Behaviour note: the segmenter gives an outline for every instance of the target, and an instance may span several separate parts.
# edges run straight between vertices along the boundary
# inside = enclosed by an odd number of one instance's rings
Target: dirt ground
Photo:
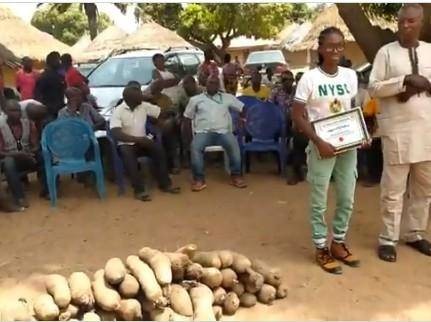
[[[269,169],[258,169],[246,177],[250,187],[245,190],[237,190],[227,184],[227,177],[221,168],[211,170],[208,176],[208,189],[200,193],[190,193],[188,182],[189,176],[188,170],[173,179],[184,188],[180,196],[165,195],[155,190],[152,203],[144,203],[134,200],[130,190],[125,197],[117,197],[115,185],[108,184],[108,199],[99,201],[94,192],[68,180],[62,183],[62,197],[56,210],[50,208],[48,202],[38,199],[36,184],[31,187],[31,209],[19,214],[0,214],[0,306],[13,297],[31,296],[35,291],[31,282],[33,274],[56,272],[67,275],[78,270],[94,273],[112,256],[125,258],[145,245],[170,251],[189,242],[197,243],[202,249],[232,249],[253,257],[258,257],[280,268],[290,292],[288,298],[277,302],[272,306],[259,305],[251,309],[240,309],[237,314],[224,320],[398,320],[431,320],[431,259],[416,253],[402,244],[399,248],[399,260],[396,264],[380,262],[375,255],[376,241],[380,225],[378,206],[379,188],[358,187],[356,204],[349,237],[351,247],[362,258],[362,268],[345,268],[342,276],[334,276],[326,273],[314,264],[307,210],[308,189],[305,183],[290,187]],[[329,208],[332,212],[335,203],[330,202]]]

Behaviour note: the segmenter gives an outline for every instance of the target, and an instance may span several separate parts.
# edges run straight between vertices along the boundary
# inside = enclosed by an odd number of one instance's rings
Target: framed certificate
[[[363,116],[362,111],[360,107],[356,107],[347,111],[332,115],[312,122],[312,124],[316,133],[320,138],[334,146],[337,154],[357,147],[362,145],[362,144],[370,139]]]

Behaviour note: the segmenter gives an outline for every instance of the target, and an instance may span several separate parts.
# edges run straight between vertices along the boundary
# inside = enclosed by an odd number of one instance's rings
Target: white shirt
[[[146,128],[147,116],[158,118],[160,114],[160,109],[158,106],[151,104],[147,102],[143,102],[132,110],[130,108],[125,102],[116,107],[112,116],[110,120],[110,129],[121,128],[124,133],[131,136],[140,137],[146,137]],[[132,145],[135,143],[125,142],[118,142],[119,145],[126,144]]]
[[[358,83],[357,76],[354,70],[342,67],[338,67],[337,73],[333,75],[329,75],[318,67],[304,73],[296,88],[295,100],[306,104],[306,107],[310,121],[317,120],[352,108],[352,99],[356,96],[358,89]]]
[[[369,91],[371,96],[379,99],[379,112],[377,116],[378,126],[382,139],[385,162],[392,164],[405,164],[431,161],[431,96],[428,92],[412,96],[407,102],[398,102],[397,95],[405,91],[404,78],[413,72],[409,57],[409,50],[403,47],[396,41],[383,46],[376,55],[370,77]],[[421,41],[416,49],[418,61],[418,73],[431,81],[431,44]]]
[[[36,100],[32,99],[29,99],[21,101],[19,103],[21,110],[21,117],[24,118],[28,118],[27,112],[26,110],[29,104],[42,105],[42,103]],[[6,114],[2,111],[1,110],[0,117],[1,118],[6,119]]]
[[[214,132],[222,134],[225,134],[232,131],[232,121],[229,109],[231,108],[236,111],[241,112],[243,108],[244,104],[234,96],[226,93],[219,92],[213,96],[204,93],[191,97],[184,113],[184,116],[192,120],[195,133],[203,133]]]

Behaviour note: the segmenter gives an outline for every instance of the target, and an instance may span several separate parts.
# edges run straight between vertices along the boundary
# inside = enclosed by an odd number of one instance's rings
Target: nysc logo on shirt
[[[343,83],[345,84],[339,84],[335,85],[331,84],[322,84],[318,86],[318,90],[319,94],[320,97],[331,96],[342,96],[348,94],[350,94],[347,84]]]

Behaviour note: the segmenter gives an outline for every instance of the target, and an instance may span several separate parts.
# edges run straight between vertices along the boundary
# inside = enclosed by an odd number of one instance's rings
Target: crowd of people
[[[354,268],[361,263],[345,243],[353,207],[358,172],[368,184],[378,183],[382,175],[381,196],[384,228],[379,240],[378,256],[384,261],[395,261],[404,192],[409,188],[409,204],[407,208],[408,227],[407,240],[409,245],[427,255],[431,255],[431,245],[421,234],[426,227],[431,189],[431,141],[428,137],[431,124],[427,109],[431,103],[431,70],[424,62],[431,53],[430,45],[418,40],[423,21],[422,6],[409,4],[401,8],[399,15],[399,40],[383,47],[376,56],[369,83],[360,81],[349,60],[344,57],[344,35],[338,28],[330,27],[322,31],[318,39],[319,60],[317,66],[304,73],[293,74],[289,69],[275,76],[269,68],[263,77],[260,69],[253,70],[249,78],[245,78],[237,57],[233,63],[229,54],[224,57],[224,65],[217,64],[211,51],[205,51],[205,60],[199,67],[196,77],[188,75],[181,79],[166,69],[164,55],[156,54],[153,58],[154,68],[151,84],[145,89],[133,78],[124,89],[122,96],[109,121],[99,114],[96,99],[91,96],[87,80],[73,65],[71,55],[52,52],[47,55],[45,70],[40,73],[34,70],[32,60],[26,56],[22,61],[22,68],[16,74],[16,90],[5,88],[1,102],[3,114],[0,120],[0,150],[1,166],[13,198],[10,204],[2,193],[3,208],[14,211],[29,207],[25,192],[26,173],[37,172],[41,186],[41,197],[48,198],[40,149],[40,137],[45,125],[58,118],[78,117],[85,121],[95,130],[107,130],[116,142],[136,198],[143,201],[151,200],[148,180],[140,174],[138,158],[144,156],[151,158],[160,191],[171,194],[180,194],[180,188],[173,183],[171,176],[179,173],[183,165],[190,166],[192,175],[191,191],[199,192],[207,187],[204,166],[205,147],[221,145],[229,158],[230,185],[241,189],[247,187],[242,170],[240,147],[234,133],[230,111],[240,114],[239,127],[245,121],[244,105],[237,96],[249,96],[276,104],[284,115],[289,153],[287,172],[287,183],[293,185],[307,178],[311,186],[310,205],[310,220],[312,228],[312,239],[316,248],[316,261],[326,272],[341,273],[340,261]],[[353,149],[337,155],[334,147],[317,135],[310,122],[356,107],[362,106],[368,129],[374,138],[359,150]],[[337,209],[332,225],[332,236],[330,246],[328,227],[325,220],[328,186],[334,180],[337,197]],[[91,184],[91,175],[77,178],[86,184]],[[101,140],[102,153],[108,153]]]

